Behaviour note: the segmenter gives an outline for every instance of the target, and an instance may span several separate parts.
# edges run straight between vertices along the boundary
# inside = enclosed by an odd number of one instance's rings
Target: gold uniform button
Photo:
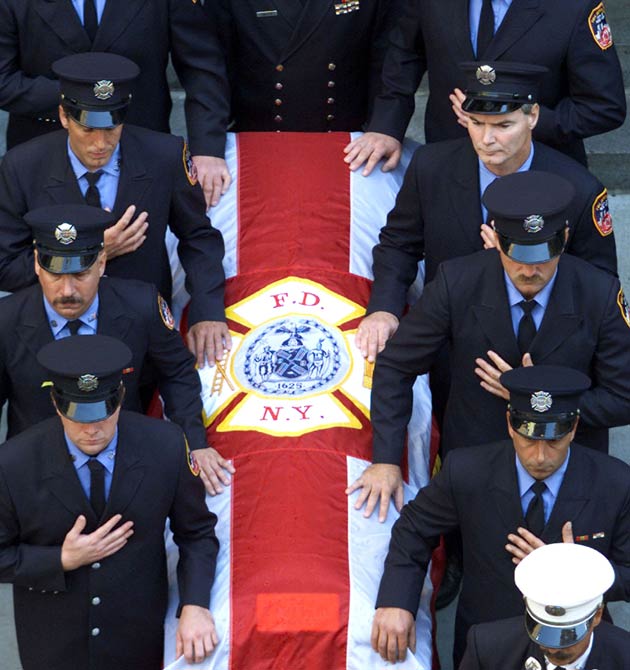
[[[328,82],[327,84],[328,88],[334,88],[335,86],[335,81],[331,81],[333,80],[329,81]]]
[[[274,104],[277,106],[281,106],[282,104],[282,100],[278,98],[279,99],[275,99]]]
[[[334,120],[335,116],[331,114],[330,114],[326,116],[327,121],[331,121]]]
[[[278,64],[275,69],[277,70],[275,71],[282,72],[284,70],[284,66],[282,64]]]
[[[335,99],[331,97],[327,99],[327,104],[330,105],[334,104],[335,103]]]
[[[95,637],[99,635],[101,631],[100,630],[98,627],[96,627],[91,630],[91,634],[94,638]]]
[[[282,116],[281,115],[277,115],[274,117],[274,121],[277,123],[281,123],[283,120]]]
[[[94,606],[98,606],[101,602],[101,601],[100,597],[97,596],[93,598],[92,597],[91,604]]]
[[[275,85],[275,89],[279,91],[283,90],[283,84],[279,82],[278,81]]]
[[[328,70],[330,71],[334,71],[336,68],[336,64],[332,62],[328,64]]]

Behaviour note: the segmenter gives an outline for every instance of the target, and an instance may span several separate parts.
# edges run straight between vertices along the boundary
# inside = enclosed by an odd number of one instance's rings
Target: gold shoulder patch
[[[189,182],[192,186],[196,185],[198,182],[197,170],[192,159],[190,151],[186,142],[185,141],[184,145],[182,158],[185,172],[187,178]]]
[[[618,293],[617,299],[617,303],[619,307],[622,317],[629,328],[630,328],[630,310],[622,288]]]
[[[196,477],[198,477],[200,473],[200,467],[193,453],[190,449],[188,442],[186,438],[185,438],[186,455],[189,468],[192,474]]]
[[[600,2],[590,13],[588,19],[588,25],[593,38],[595,42],[603,51],[613,46],[613,40],[611,30],[606,17],[604,3]]]
[[[158,293],[158,309],[162,320],[164,324],[169,330],[173,330],[175,327],[175,322],[169,307],[167,303],[163,297]]]
[[[610,235],[613,231],[613,223],[611,214],[609,209],[608,194],[605,188],[595,199],[592,206],[592,219],[595,226],[600,235],[604,237]]]

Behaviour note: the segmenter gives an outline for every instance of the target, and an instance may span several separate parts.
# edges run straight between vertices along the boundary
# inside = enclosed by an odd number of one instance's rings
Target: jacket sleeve
[[[224,157],[229,108],[229,93],[224,56],[219,43],[216,27],[209,19],[200,2],[189,0],[170,0],[170,25],[171,55],[175,69],[186,92],[185,111],[190,145],[193,155]]]
[[[424,220],[418,180],[418,150],[406,173],[394,207],[388,216],[386,224],[381,230],[378,243],[373,250],[373,269],[374,279],[367,314],[377,311],[387,311],[400,318],[407,303],[407,293],[418,272],[418,264],[424,257]]]
[[[630,486],[626,479],[626,494],[622,505],[618,512],[614,525],[614,532],[608,557],[615,571],[615,581],[606,594],[606,600],[613,601],[630,601]]]
[[[4,158],[0,167],[0,290],[12,292],[33,284],[37,281],[34,269],[34,258],[32,244],[32,236],[29,228],[22,218],[28,208],[11,151]]]
[[[446,459],[442,470],[432,479],[428,485],[419,491],[415,499],[404,507],[399,518],[393,526],[391,539],[377,598],[376,607],[396,607],[408,610],[415,615],[418,609],[422,587],[432,553],[438,544],[440,535],[457,528],[459,524],[459,517],[452,484],[452,458],[450,454]]]
[[[10,583],[35,590],[58,591],[66,591],[65,575],[61,562],[61,546],[49,546],[28,544],[20,542],[20,523],[13,505],[9,488],[6,481],[5,473],[0,470],[0,583]]]
[[[28,76],[20,68],[19,42],[28,38],[21,26],[18,18],[15,13],[11,2],[4,0],[0,4],[0,108],[8,112],[30,116],[49,115],[54,114],[56,119],[56,110],[59,100],[59,86],[57,80],[43,76]]]
[[[382,73],[381,91],[374,101],[372,114],[368,126],[368,131],[383,133],[402,141],[415,107],[414,96],[427,67],[420,17],[420,0],[407,0],[405,8],[395,26],[390,33],[389,46],[385,54]]]
[[[435,279],[426,286],[422,296],[401,322],[400,327],[377,358],[371,397],[371,418],[373,433],[373,463],[400,464],[405,443],[406,430],[411,414],[413,398],[413,385],[417,376],[428,371],[436,355],[450,336],[451,321],[447,282],[441,265]]]
[[[610,288],[603,318],[599,327],[599,332],[594,335],[597,339],[590,375],[593,383],[590,389],[583,394],[580,400],[580,418],[587,426],[599,428],[627,425],[630,411],[630,311],[622,290],[617,279],[610,282]]]
[[[569,44],[565,64],[569,93],[553,108],[541,107],[540,119],[534,132],[535,138],[546,143],[560,145],[609,131],[619,127],[625,119],[626,105],[622,71],[605,16],[603,5],[596,0],[586,0],[582,12],[576,12],[577,19]]]
[[[477,625],[473,625],[469,630],[467,636],[467,642],[465,652],[460,663],[458,670],[481,670],[482,666],[480,662],[478,649],[477,648]]]
[[[191,171],[189,155],[185,144],[182,140],[178,155],[174,158],[177,162],[174,168],[174,180],[169,221],[169,225],[178,239],[177,251],[186,275],[185,284],[191,299],[188,324],[192,325],[203,320],[220,321],[225,320],[224,307],[224,284],[225,278],[222,263],[224,252],[223,238],[220,232],[214,228],[205,213],[205,202],[202,190]]]
[[[159,390],[163,400],[165,413],[168,418],[182,428],[192,449],[205,448],[207,445],[202,418],[201,387],[193,356],[186,347],[178,331],[174,329],[167,303],[152,286],[152,307],[148,331],[149,339],[147,350],[148,357],[157,372]]]
[[[588,197],[584,198],[584,206],[578,217],[574,230],[568,242],[567,251],[616,276],[618,271],[616,248],[612,218],[609,207],[607,190],[598,180],[594,180],[593,187]]]
[[[180,599],[180,608],[186,605],[196,605],[207,609],[209,605],[211,588],[213,583],[219,544],[215,534],[216,516],[208,510],[205,500],[205,490],[197,472],[197,467],[186,446],[184,440],[180,438],[178,454],[177,486],[169,514],[170,524],[174,539],[179,549],[179,559],[177,567],[178,586]]]

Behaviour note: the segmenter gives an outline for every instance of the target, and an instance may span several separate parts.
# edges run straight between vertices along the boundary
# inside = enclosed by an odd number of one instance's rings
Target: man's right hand
[[[366,503],[366,508],[364,514],[365,519],[370,517],[379,501],[379,522],[384,522],[387,516],[390,498],[393,498],[396,509],[400,511],[403,505],[403,483],[401,470],[399,466],[391,464],[372,464],[365,469],[360,477],[351,484],[345,491],[347,496],[360,488],[362,489],[354,506],[357,511]]]
[[[117,223],[106,229],[104,235],[107,258],[111,259],[134,251],[140,247],[146,239],[146,233],[148,226],[148,212],[142,211],[132,223],[132,219],[136,211],[136,205],[130,205]]]
[[[117,528],[115,528],[122,518],[121,514],[116,514],[90,534],[82,534],[87,522],[86,517],[82,515],[78,516],[73,526],[66,535],[61,548],[61,563],[64,571],[70,571],[100,560],[117,552],[125,545],[133,533],[133,521],[127,521]]]
[[[371,633],[371,646],[383,659],[392,663],[405,660],[408,648],[414,654],[416,649],[416,635],[415,622],[412,613],[405,609],[390,607],[383,607],[376,610]]]
[[[366,164],[362,174],[365,178],[371,173],[381,159],[386,158],[387,160],[381,168],[382,172],[388,172],[396,168],[400,160],[402,149],[401,142],[389,135],[373,132],[367,132],[349,143],[344,149],[346,156],[344,160],[352,171],[359,169],[362,165]]]
[[[400,322],[397,317],[390,313],[385,311],[377,311],[365,317],[361,322],[358,327],[355,338],[355,344],[360,350],[362,355],[370,362],[374,362],[378,353],[383,350],[387,341],[396,331]]]

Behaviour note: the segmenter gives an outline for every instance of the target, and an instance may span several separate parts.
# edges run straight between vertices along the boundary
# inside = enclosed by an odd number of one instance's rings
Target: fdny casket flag
[[[396,511],[392,505],[385,525],[352,508],[357,495],[348,498],[343,491],[368,466],[372,448],[369,412],[372,369],[354,345],[355,332],[369,298],[372,249],[401,184],[402,170],[386,174],[378,171],[368,178],[350,172],[342,159],[349,134],[248,133],[229,138],[227,160],[235,182],[210,215],[226,241],[226,313],[233,340],[232,350],[219,366],[200,370],[209,443],[232,462],[237,472],[223,494],[206,500],[219,519],[220,558],[210,604],[221,640],[213,655],[198,667],[207,670],[380,670],[385,664],[369,646],[376,593]],[[407,499],[429,480],[431,408],[426,379],[416,383],[416,403],[409,436]],[[429,607],[433,589],[428,577],[417,619],[418,651],[397,668],[428,670],[432,665],[432,628]],[[183,658],[174,659],[177,593],[173,585],[166,629],[165,665],[171,669],[188,667]],[[173,547],[170,554],[172,577],[177,556]]]

